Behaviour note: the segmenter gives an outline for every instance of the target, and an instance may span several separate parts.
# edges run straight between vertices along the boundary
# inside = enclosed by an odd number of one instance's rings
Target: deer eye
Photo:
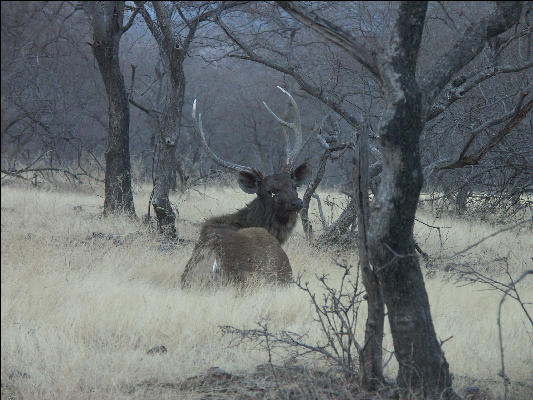
[[[276,190],[271,190],[266,192],[268,193],[268,194],[272,196],[276,196],[278,193],[278,191]]]

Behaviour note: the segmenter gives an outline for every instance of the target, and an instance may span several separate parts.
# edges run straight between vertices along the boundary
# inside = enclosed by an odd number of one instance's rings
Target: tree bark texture
[[[368,132],[365,128],[361,133],[359,150],[358,167],[354,169],[354,195],[359,211],[358,226],[359,236],[358,240],[359,256],[359,262],[362,273],[362,279],[366,290],[367,310],[367,318],[365,328],[365,343],[360,353],[359,366],[361,387],[367,391],[375,391],[384,380],[383,373],[382,348],[384,329],[385,308],[382,291],[375,271],[371,268],[369,260],[368,241],[369,206],[368,189],[369,184],[368,157]]]
[[[431,399],[454,398],[449,367],[436,336],[431,316],[428,298],[414,246],[413,233],[414,220],[423,179],[420,157],[419,138],[423,128],[421,94],[415,76],[417,57],[421,39],[427,6],[426,2],[404,2],[400,6],[389,50],[380,63],[380,73],[383,79],[387,106],[380,131],[383,159],[383,171],[370,227],[369,247],[372,264],[383,290],[396,356],[399,363],[398,382],[404,398],[420,398]]]
[[[158,226],[161,233],[170,238],[176,238],[176,227],[175,225],[176,215],[169,200],[169,192],[175,179],[175,172],[177,167],[176,148],[176,144],[179,139],[185,88],[185,77],[183,69],[183,55],[169,62],[170,74],[171,90],[169,102],[164,112],[162,119],[162,133],[159,140],[159,152],[155,171],[154,194],[152,201],[152,205],[158,221]]]
[[[108,140],[105,156],[106,169],[105,174],[105,190],[104,215],[119,213],[126,213],[134,218],[135,212],[131,182],[131,167],[129,147],[129,104],[125,85],[119,62],[119,43],[123,32],[124,2],[88,2],[87,8],[91,17],[94,41],[92,45],[93,53],[98,64],[106,90],[108,98],[108,121],[109,125]]]

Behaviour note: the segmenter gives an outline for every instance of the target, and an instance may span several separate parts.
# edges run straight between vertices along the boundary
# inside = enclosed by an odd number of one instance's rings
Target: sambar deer
[[[289,283],[292,279],[292,270],[287,255],[281,246],[288,238],[297,222],[297,215],[303,204],[298,197],[297,188],[310,172],[306,162],[294,168],[295,159],[302,146],[302,135],[300,114],[296,102],[290,93],[278,86],[281,91],[287,96],[294,112],[294,122],[288,122],[280,118],[263,102],[268,111],[273,115],[280,124],[294,132],[293,146],[291,146],[287,131],[283,129],[286,146],[286,164],[281,172],[265,177],[258,169],[232,163],[219,158],[208,146],[202,126],[201,113],[196,117],[196,100],[194,101],[192,113],[195,131],[205,152],[219,165],[238,172],[239,185],[244,192],[257,195],[255,199],[243,208],[234,213],[211,218],[202,223],[199,239],[181,277],[182,288],[189,287],[193,284],[230,283],[240,285],[255,280],[272,283]]]

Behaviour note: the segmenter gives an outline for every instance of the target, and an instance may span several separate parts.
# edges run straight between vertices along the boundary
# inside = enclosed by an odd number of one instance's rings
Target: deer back
[[[252,227],[235,230],[230,228],[214,229],[204,236],[197,245],[182,277],[182,286],[187,287],[193,285],[210,285],[214,283],[223,284],[228,283],[242,285],[254,283],[269,283],[288,284],[292,279],[292,270],[287,255],[280,245],[278,240],[263,228]]]

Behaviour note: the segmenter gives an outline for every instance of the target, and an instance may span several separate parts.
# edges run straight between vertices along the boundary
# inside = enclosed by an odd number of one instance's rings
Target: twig
[[[455,337],[453,335],[445,339],[440,341],[440,346],[442,347],[444,343],[445,343]]]
[[[317,205],[321,222],[324,230],[327,230],[328,226],[323,211],[321,200],[319,195],[317,194],[319,193],[314,193],[311,198],[315,198],[317,202]]]
[[[504,354],[502,333],[501,324],[501,311],[503,303],[508,294],[508,292],[514,288],[516,284],[520,282],[524,277],[530,274],[533,274],[533,270],[526,270],[518,279],[510,284],[508,288],[504,293],[499,303],[497,321],[500,352],[501,366],[501,371],[500,376],[502,377],[504,388],[504,400],[507,400],[508,392],[509,378],[506,376],[505,371]]]
[[[513,225],[499,230],[481,239],[473,244],[458,252],[449,257],[444,257],[444,259],[452,259],[464,253],[477,246],[486,240],[499,234],[513,229],[528,222],[531,223],[530,221],[526,220],[525,221],[521,221]]]
[[[441,246],[441,248],[443,244],[441,232],[441,229],[449,229],[452,227],[442,227],[430,225],[416,218],[414,220],[426,226],[437,230],[438,231],[439,239]],[[423,255],[425,254],[415,242],[415,248]]]
[[[1,172],[5,174],[23,179],[27,179],[22,176],[23,173],[32,172],[38,172],[40,173],[49,171],[50,172],[59,172],[71,177],[75,179],[76,181],[81,182],[77,174],[74,173],[65,169],[60,168],[48,167],[41,168],[25,168],[18,170],[9,170],[1,169]]]

